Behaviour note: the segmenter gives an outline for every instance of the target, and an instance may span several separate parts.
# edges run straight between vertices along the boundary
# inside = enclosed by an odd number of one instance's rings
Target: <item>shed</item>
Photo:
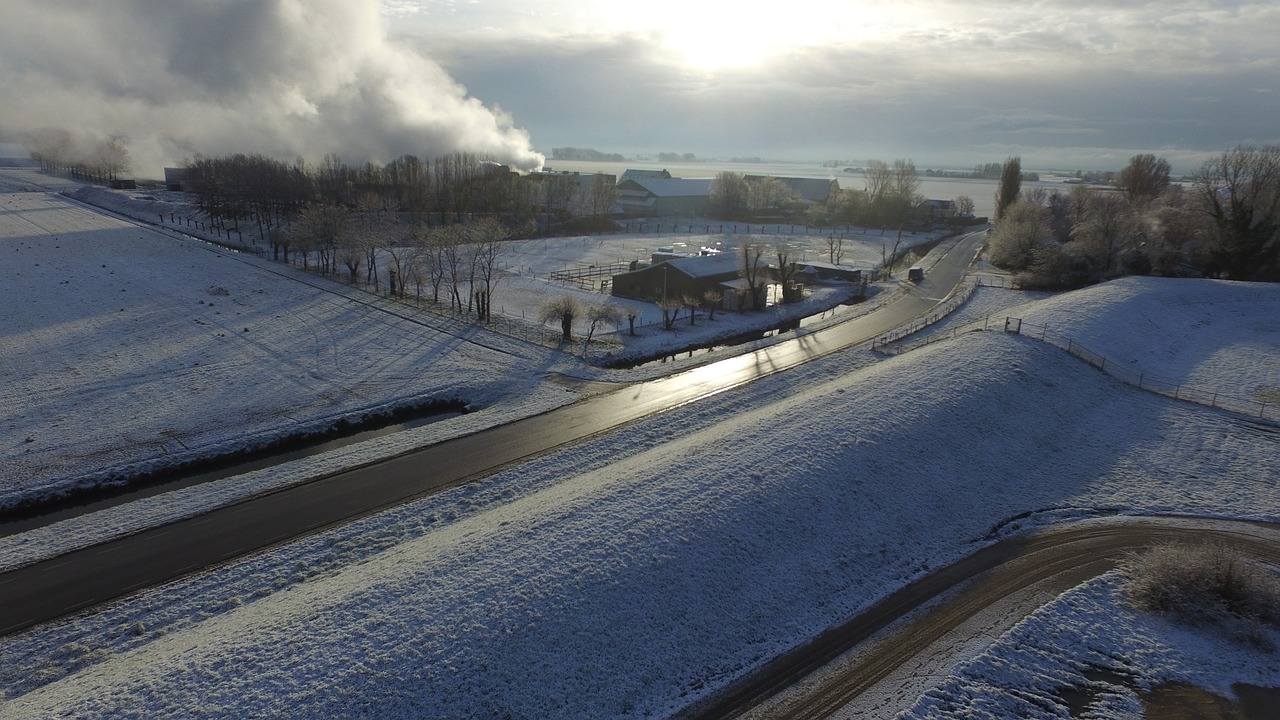
[[[806,283],[815,280],[837,280],[855,283],[861,282],[861,270],[841,265],[818,261],[805,261],[796,263],[800,275],[806,278]]]
[[[188,172],[187,168],[164,167],[164,178],[166,189],[173,191],[184,191]]]
[[[704,256],[688,256],[665,260],[631,271],[614,275],[611,282],[611,293],[616,296],[647,300],[659,300],[664,297],[677,298],[686,295],[700,297],[708,290],[720,290],[721,283],[739,278],[738,256],[723,254]]]
[[[710,204],[712,179],[685,179],[640,178],[624,180],[618,184],[618,204],[625,215],[640,216],[685,216],[705,214]]]

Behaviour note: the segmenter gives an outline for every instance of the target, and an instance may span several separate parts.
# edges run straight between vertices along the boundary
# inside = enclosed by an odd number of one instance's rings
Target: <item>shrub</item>
[[[1130,603],[1138,610],[1165,612],[1193,625],[1216,625],[1256,643],[1266,644],[1261,625],[1280,626],[1280,574],[1274,568],[1249,559],[1240,551],[1221,544],[1208,543],[1192,544],[1175,543],[1155,546],[1128,558],[1123,565],[1127,578],[1127,591]]]

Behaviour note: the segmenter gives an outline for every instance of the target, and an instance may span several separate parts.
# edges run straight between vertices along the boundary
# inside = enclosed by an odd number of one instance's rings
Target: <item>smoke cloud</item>
[[[333,152],[348,162],[386,162],[409,152],[426,158],[457,151],[482,154],[527,170],[541,166],[544,157],[531,149],[529,137],[504,111],[473,98],[434,61],[388,38],[377,0],[13,0],[6,0],[0,43],[0,131],[22,134],[55,128],[80,136],[121,138],[127,148],[136,175],[157,178],[162,168],[198,154],[258,153],[284,159],[303,158],[314,162]]]

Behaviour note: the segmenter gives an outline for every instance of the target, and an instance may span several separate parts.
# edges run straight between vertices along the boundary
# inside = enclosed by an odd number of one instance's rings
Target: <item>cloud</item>
[[[378,0],[124,0],[87,3],[76,0],[7,0],[0,38],[0,128],[11,133],[54,127],[82,134],[123,136],[139,174],[151,175],[194,154],[261,153],[276,157],[317,160],[332,152],[352,162],[385,162],[406,153],[429,157],[456,151],[479,153],[526,169],[540,165],[543,157],[531,149],[529,136],[501,108],[485,106],[423,53],[387,37]]]
[[[1274,121],[1280,108],[1276,87],[1277,51],[1266,29],[1280,22],[1280,10],[1268,4],[1182,1],[1124,3],[1085,0],[1069,8],[1042,1],[1015,6],[985,2],[906,1],[879,5],[881,23],[875,32],[791,46],[762,63],[701,67],[667,45],[661,33],[605,25],[588,32],[560,31],[551,26],[523,35],[488,30],[472,32],[437,14],[394,28],[424,46],[458,78],[484,97],[497,98],[526,124],[546,149],[564,144],[624,153],[693,152],[703,157],[758,156],[802,160],[911,157],[921,163],[969,165],[1019,154],[1035,168],[1120,169],[1134,153],[1152,152],[1169,158],[1177,171],[1192,171],[1202,161],[1240,143],[1280,143]],[[859,29],[845,18],[824,16],[815,33],[826,27]]]

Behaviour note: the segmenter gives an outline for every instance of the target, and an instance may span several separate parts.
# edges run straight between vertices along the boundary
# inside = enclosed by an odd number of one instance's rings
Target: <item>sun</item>
[[[731,69],[748,69],[763,64],[769,57],[785,50],[785,44],[778,38],[769,34],[765,28],[741,22],[721,23],[663,29],[662,33],[666,49],[680,59],[688,69],[713,71]]]
[[[770,59],[799,50],[873,41],[897,34],[904,27],[917,26],[922,20],[917,8],[883,0],[864,0],[860,2],[831,3],[827,0],[789,0],[785,3],[744,0],[729,4],[716,0],[649,0],[646,5],[645,29],[661,38],[664,51],[691,70],[716,71],[734,69],[750,70],[768,63]]]
[[[668,15],[669,21],[657,28],[667,52],[680,59],[681,64],[693,70],[715,71],[733,69],[749,69],[763,64],[771,57],[787,51],[798,40],[786,27],[793,21],[777,18],[771,14],[757,13],[726,12],[724,6],[714,7],[692,4],[682,10]]]

